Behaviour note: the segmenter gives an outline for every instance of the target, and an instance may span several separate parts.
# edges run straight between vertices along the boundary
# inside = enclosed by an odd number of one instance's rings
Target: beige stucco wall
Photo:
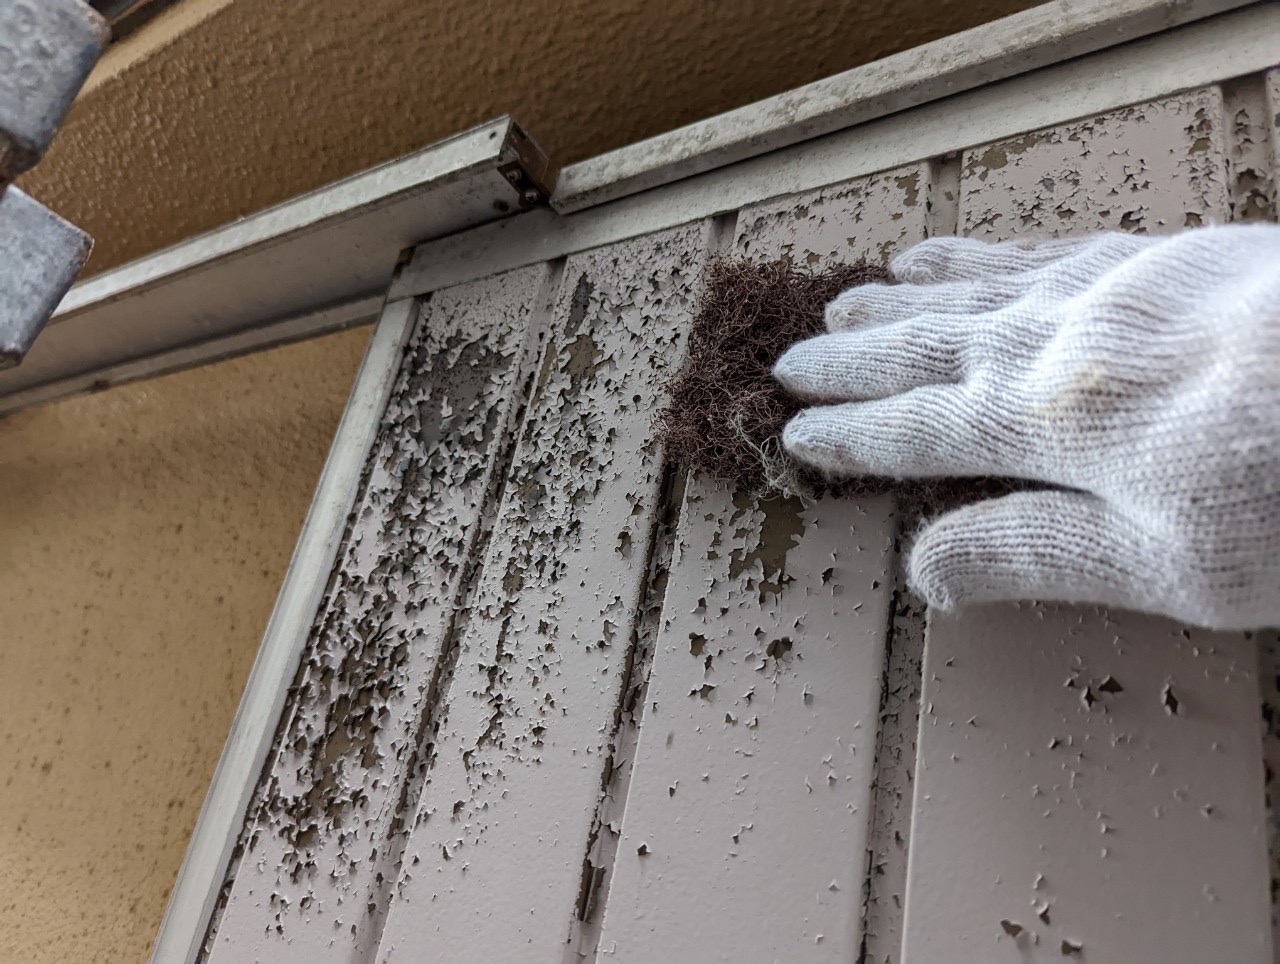
[[[0,419],[0,735],[0,961],[137,960],[146,955],[368,333],[356,331]],[[512,112],[562,162],[588,156],[1031,5],[1030,0],[922,0],[827,2],[577,0],[463,4],[429,0],[187,0],[107,55],[49,155],[23,186],[98,237],[92,268],[100,270],[424,144],[499,113]]]

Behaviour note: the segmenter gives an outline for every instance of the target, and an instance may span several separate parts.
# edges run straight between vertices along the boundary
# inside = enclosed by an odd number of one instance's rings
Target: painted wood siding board
[[[972,608],[929,618],[903,957],[910,962],[1086,960],[1096,962],[1271,961],[1255,646],[1241,634],[1212,634],[1136,613],[1030,603]],[[987,238],[1061,234],[1105,228],[1158,232],[1229,219],[1230,203],[1223,101],[1217,89],[1202,89],[969,151],[963,157],[960,223],[966,232]]]
[[[543,265],[436,293],[426,306],[387,409],[350,528],[318,617],[233,886],[210,947],[214,962],[366,960],[375,946],[404,841],[401,812],[421,777],[420,742],[470,556],[484,529],[485,505],[526,377],[539,308],[551,273]]]
[[[378,960],[558,960],[565,955],[580,892],[589,835],[613,743],[664,473],[659,452],[651,443],[651,422],[669,370],[679,363],[712,228],[704,222],[569,258],[555,312],[555,341],[545,357],[467,622],[460,637],[456,668]]]
[[[884,648],[893,581],[895,518],[892,499],[822,500],[808,507],[793,499],[759,499],[696,475],[688,481],[655,656],[598,947],[602,959],[641,962],[664,960],[852,960],[858,954]],[[915,166],[744,209],[738,216],[734,253],[760,260],[786,256],[809,267],[866,257],[879,261],[924,236],[927,170]]]

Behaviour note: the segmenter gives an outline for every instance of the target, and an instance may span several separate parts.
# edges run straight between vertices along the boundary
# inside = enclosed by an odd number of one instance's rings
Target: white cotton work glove
[[[827,333],[796,345],[779,360],[774,374],[790,391],[813,403],[784,429],[784,446],[797,459],[832,476],[881,475],[904,479],[993,475],[1035,480],[1061,489],[1020,492],[946,513],[919,531],[907,563],[909,581],[929,604],[945,609],[970,601],[1041,599],[1097,603],[1154,612],[1215,629],[1280,625],[1280,228],[1271,224],[1204,228],[1162,238],[1110,233],[1077,239],[991,244],[957,237],[921,242],[891,263],[899,285],[869,284],[843,293],[827,307]]]

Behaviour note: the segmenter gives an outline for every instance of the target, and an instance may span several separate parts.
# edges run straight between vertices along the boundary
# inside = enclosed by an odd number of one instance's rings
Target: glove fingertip
[[[953,610],[965,595],[963,588],[963,569],[953,550],[953,546],[944,538],[938,538],[938,526],[926,523],[921,525],[908,549],[906,571],[908,585],[929,607],[945,611]]]

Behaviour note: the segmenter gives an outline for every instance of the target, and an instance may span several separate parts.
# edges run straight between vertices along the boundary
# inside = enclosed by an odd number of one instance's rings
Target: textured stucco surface
[[[0,420],[0,643],[7,662],[0,680],[0,728],[6,750],[0,770],[0,961],[134,960],[143,956],[158,922],[368,332],[357,331]],[[579,159],[1032,5],[1028,0],[954,0],[739,2],[728,8],[701,0],[445,4],[438,1],[185,0],[106,56],[44,162],[22,182],[31,193],[97,237],[92,270],[101,270],[418,147],[500,113],[513,112],[560,161]]]
[[[694,0],[655,4],[632,0],[542,0],[525,4],[310,0],[274,0],[268,3],[187,0],[214,11],[199,19],[181,3],[151,28],[161,36],[174,31],[169,16],[197,21],[129,65],[119,53],[106,67],[113,73],[78,103],[42,165],[23,181],[29,192],[100,239],[93,266],[117,264],[378,162],[392,158],[507,111],[517,117],[556,159],[567,162],[613,148],[1033,5],[1027,0],[799,0],[782,6],[765,0],[738,0],[731,7]]]
[[[145,957],[236,705],[367,335],[363,329],[0,419],[0,646],[5,660],[0,685],[0,962],[129,961]]]

